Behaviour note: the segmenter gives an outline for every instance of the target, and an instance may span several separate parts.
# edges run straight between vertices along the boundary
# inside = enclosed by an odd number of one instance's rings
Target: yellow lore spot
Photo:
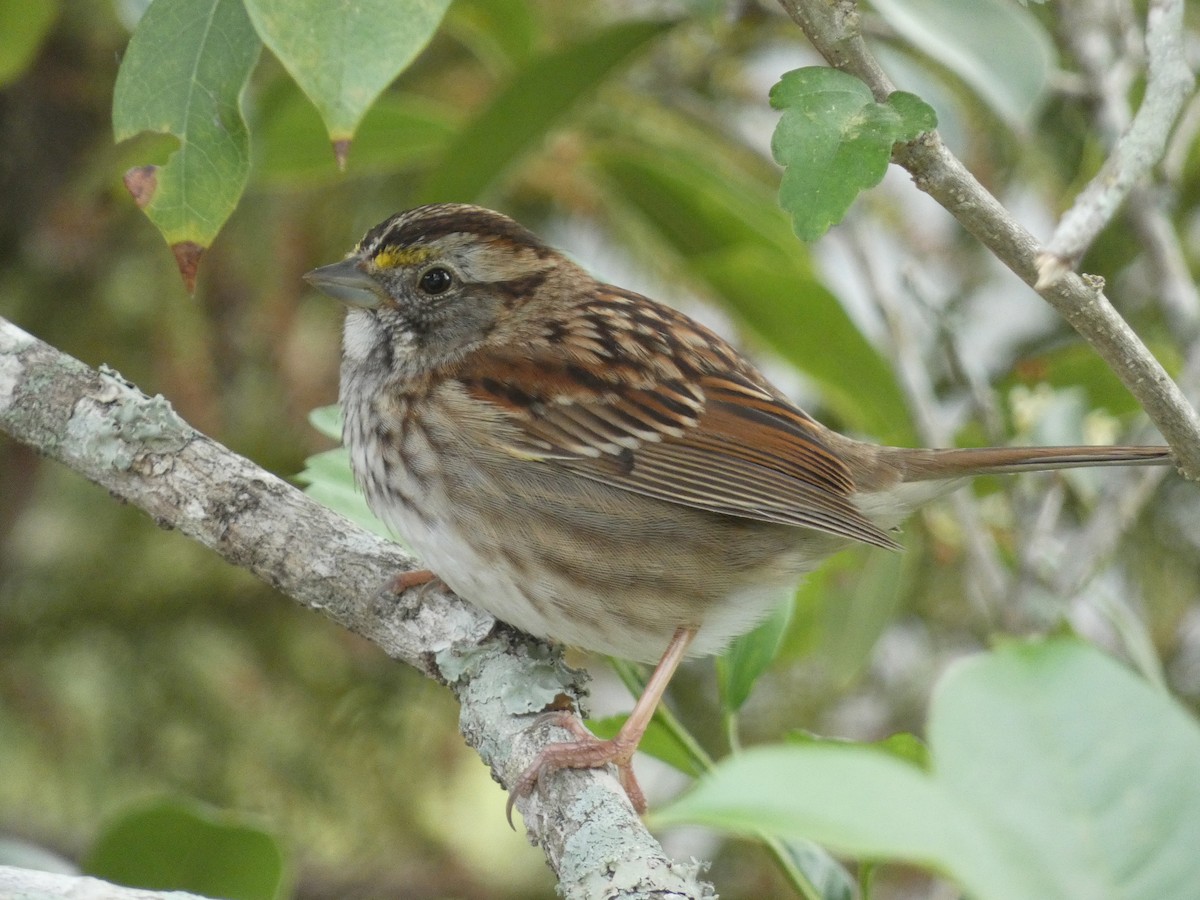
[[[377,268],[388,269],[418,264],[430,257],[431,253],[428,248],[419,247],[411,248],[389,248],[381,250],[374,255],[373,262]]]

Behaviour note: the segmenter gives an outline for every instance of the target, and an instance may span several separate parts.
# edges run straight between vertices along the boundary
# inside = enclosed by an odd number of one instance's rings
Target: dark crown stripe
[[[364,250],[373,253],[385,247],[406,247],[419,243],[427,243],[455,233],[465,233],[504,240],[535,250],[540,257],[552,251],[535,234],[506,216],[479,207],[451,204],[441,204],[421,207],[397,214],[368,232],[362,243]]]

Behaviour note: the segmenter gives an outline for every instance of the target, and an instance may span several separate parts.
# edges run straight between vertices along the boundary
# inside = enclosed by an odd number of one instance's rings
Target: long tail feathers
[[[1116,466],[1164,465],[1172,463],[1170,448],[1163,446],[1068,446],[1064,447],[951,449],[905,451],[904,462],[899,466],[904,482],[922,481],[967,476],[1083,467]]]

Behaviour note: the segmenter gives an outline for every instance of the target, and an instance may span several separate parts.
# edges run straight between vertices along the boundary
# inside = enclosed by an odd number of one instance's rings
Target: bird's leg
[[[400,594],[413,587],[428,584],[439,579],[430,569],[420,569],[400,572],[389,581],[388,586],[393,593]]]
[[[528,796],[544,777],[564,768],[598,768],[610,763],[616,765],[619,779],[634,808],[640,814],[646,810],[645,799],[632,769],[631,760],[651,720],[665,690],[696,633],[696,628],[682,628],[677,629],[629,717],[614,737],[607,740],[596,739],[569,711],[552,711],[539,718],[538,723],[551,722],[571,732],[576,739],[550,745],[542,750],[512,788],[507,807],[510,824],[512,807],[516,798]]]

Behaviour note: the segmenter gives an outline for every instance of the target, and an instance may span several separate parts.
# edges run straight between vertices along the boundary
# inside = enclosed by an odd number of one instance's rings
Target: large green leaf
[[[113,105],[113,127],[118,142],[145,131],[172,135],[180,145],[163,167],[147,166],[128,171],[125,185],[171,246],[190,291],[201,256],[237,204],[247,180],[250,162],[248,134],[241,110],[241,94],[262,46],[239,0],[156,0],[143,16],[123,58],[117,77]]]
[[[318,109],[341,163],[362,118],[383,89],[405,69],[435,33],[449,4],[449,0],[357,0],[351,3],[334,0],[245,0],[247,11],[260,36]]]
[[[688,271],[709,287],[767,344],[822,386],[828,405],[848,424],[887,441],[904,442],[912,435],[904,400],[889,366],[853,323],[838,300],[821,283],[812,268],[807,249],[792,236],[787,221],[765,187],[726,166],[712,166],[700,153],[648,151],[644,148],[615,145],[598,152],[595,159],[622,202],[636,210],[668,247],[680,255]]]
[[[957,74],[1011,126],[1027,126],[1040,109],[1047,95],[1056,62],[1052,41],[1031,11],[1011,0],[872,0],[871,6],[901,35],[936,61]]]
[[[1200,882],[1200,727],[1170,698],[1094,648],[1068,638],[1032,644],[1014,644],[963,662],[948,672],[933,697],[928,731],[933,770],[927,773],[896,758],[862,747],[801,746],[754,749],[722,763],[687,796],[653,816],[655,826],[692,821],[747,835],[764,829],[787,836],[811,838],[858,857],[903,860],[946,873],[978,900],[1036,897],[1189,900]]]
[[[546,135],[569,109],[590,93],[637,50],[670,27],[670,23],[635,21],[620,23],[601,30],[579,42],[532,59],[466,127],[451,144],[421,194],[425,202],[486,200],[486,192],[509,167]]]
[[[772,153],[785,170],[780,189],[780,203],[792,216],[796,234],[805,240],[815,240],[841,219],[859,192],[880,183],[888,166],[893,145],[937,127],[935,111],[914,95],[897,91],[883,103],[876,103],[869,88],[859,79],[838,70],[822,67],[807,67],[785,73],[769,95],[772,106],[784,112],[772,137]]]
[[[1044,644],[1012,645],[994,654],[966,661],[935,692],[927,733],[939,782],[988,833],[1002,865],[1023,870],[1034,889],[1026,895],[1052,897],[1191,898],[1200,880],[1200,732],[1195,720],[1168,696],[1094,648],[1068,639]]]
[[[284,895],[284,862],[280,848],[270,835],[241,821],[187,800],[162,800],[130,811],[105,829],[84,861],[85,873],[127,886],[161,890],[179,890],[232,900],[273,900]]]

